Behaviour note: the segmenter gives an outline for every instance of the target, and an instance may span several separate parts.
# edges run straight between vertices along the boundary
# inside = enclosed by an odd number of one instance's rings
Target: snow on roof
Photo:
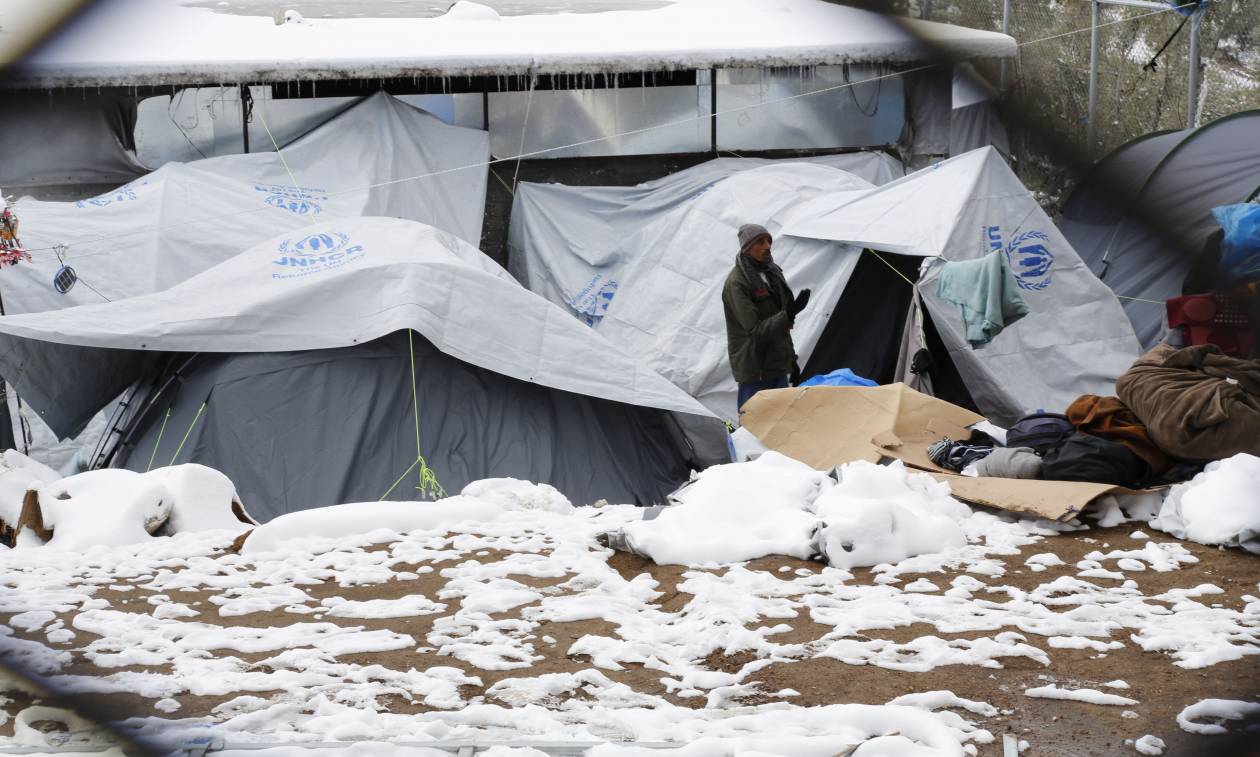
[[[932,59],[941,53],[956,57],[1013,57],[1017,45],[1008,35],[917,20],[888,18],[876,13],[815,0],[677,0],[665,7],[601,12],[501,16],[490,7],[462,0],[440,17],[307,19],[291,10],[284,24],[267,17],[226,14],[180,4],[180,0],[118,0],[99,4],[30,57],[8,77],[8,86],[29,87],[176,85],[427,76],[627,72],[724,67],[800,66],[860,62],[908,63]]]

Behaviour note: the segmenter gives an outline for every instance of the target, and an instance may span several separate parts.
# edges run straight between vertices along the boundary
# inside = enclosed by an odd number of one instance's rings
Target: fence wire
[[[1147,65],[1185,18],[1175,11],[1150,16],[1150,9],[1102,5],[1099,23],[1132,20],[1099,28],[1096,142],[1088,150],[1095,159],[1130,140],[1152,131],[1186,128],[1188,55],[1191,26],[1187,23],[1162,53],[1153,68]],[[1072,34],[1020,49],[1018,58],[1007,65],[1008,97],[1041,132],[1063,135],[1085,148],[1088,112],[1090,35]],[[1255,0],[1213,0],[1203,18],[1200,40],[1202,68],[1198,121],[1204,123],[1237,111],[1260,108],[1260,3]],[[1091,4],[1089,0],[1009,0],[1009,34],[1021,43],[1090,27]],[[1063,170],[1063,163],[1035,134],[1023,129],[1012,134],[1017,171],[1050,211],[1056,211],[1075,181]],[[1001,31],[1004,0],[901,0],[901,10],[918,18],[993,31]],[[995,63],[979,67],[996,84],[1000,67]]]

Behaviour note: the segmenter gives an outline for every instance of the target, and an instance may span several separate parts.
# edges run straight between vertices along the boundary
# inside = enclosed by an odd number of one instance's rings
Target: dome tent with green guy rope
[[[33,392],[31,402],[57,433],[70,436],[118,393],[129,390],[128,407],[111,444],[110,464],[143,470],[148,460],[203,463],[231,476],[243,500],[259,520],[300,509],[352,501],[424,499],[457,492],[474,479],[508,476],[553,484],[575,501],[659,502],[695,468],[726,459],[725,428],[696,402],[561,310],[528,292],[470,245],[431,227],[395,218],[335,219],[272,239],[172,289],[119,302],[18,316],[0,323],[0,370]],[[109,379],[89,385],[74,380],[76,364]]]

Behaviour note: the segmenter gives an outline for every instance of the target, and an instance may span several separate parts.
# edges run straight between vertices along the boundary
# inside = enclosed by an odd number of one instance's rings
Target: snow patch
[[[1212,462],[1190,481],[1173,486],[1168,493],[1156,519],[1151,521],[1152,526],[1181,538],[1209,545],[1239,546],[1251,552],[1260,553],[1260,457],[1245,453],[1240,453],[1227,459]]]

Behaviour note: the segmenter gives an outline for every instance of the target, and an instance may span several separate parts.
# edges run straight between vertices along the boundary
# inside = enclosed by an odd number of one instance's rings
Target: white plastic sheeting
[[[509,377],[583,395],[702,416],[710,415],[699,403],[577,321],[521,287],[477,249],[446,232],[416,222],[387,218],[331,219],[278,235],[168,290],[114,302],[0,319],[0,338],[5,369],[21,373],[14,343],[26,338],[60,345],[172,352],[261,352],[311,350],[360,344],[400,330],[415,329],[441,351],[463,361]]]
[[[463,0],[438,18],[315,19],[276,25],[271,18],[216,14],[207,9],[187,7],[178,0],[116,0],[88,12],[9,76],[18,86],[41,87],[156,84],[214,84],[231,81],[278,82],[289,80],[467,75],[476,74],[639,71],[935,60],[940,57],[1014,57],[1017,46],[1008,35],[910,19],[892,19],[874,12],[813,0],[678,0],[658,9],[501,17],[491,8]]]
[[[744,223],[760,223],[777,235],[778,219],[809,198],[828,192],[863,191],[902,172],[895,160],[879,153],[857,153],[801,162],[722,158],[636,187],[573,187],[551,184],[520,184],[516,195],[509,238],[511,270],[530,289],[567,308],[614,343],[637,356],[721,417],[736,418],[736,386],[730,374],[720,291],[738,251],[737,228]],[[804,365],[855,265],[859,250],[833,243],[786,237],[775,240],[774,255],[794,289],[813,288],[812,304],[797,318],[793,338]]]
[[[1037,408],[1060,411],[1083,393],[1111,394],[1115,379],[1129,367],[1139,352],[1134,332],[1115,295],[1092,274],[993,147],[985,147],[939,163],[862,195],[839,192],[813,199],[785,222],[784,232],[803,237],[839,241],[894,253],[940,258],[927,264],[917,286],[942,337],[975,402],[991,419],[1008,421]],[[939,273],[945,262],[977,259],[994,251],[1007,255],[1030,314],[998,335],[987,347],[972,350],[955,306],[936,297]]]
[[[369,97],[288,146],[283,151],[218,157],[187,163],[172,163],[102,196],[76,202],[18,201],[15,211],[22,223],[22,239],[35,260],[0,271],[8,313],[32,312],[126,298],[168,288],[284,230],[297,229],[321,219],[371,215],[394,216],[431,224],[477,245],[480,240],[487,180],[488,138],[485,132],[452,126],[382,93]],[[65,296],[57,293],[50,284],[61,263],[51,246],[65,244],[64,260],[76,269],[81,282]]]

